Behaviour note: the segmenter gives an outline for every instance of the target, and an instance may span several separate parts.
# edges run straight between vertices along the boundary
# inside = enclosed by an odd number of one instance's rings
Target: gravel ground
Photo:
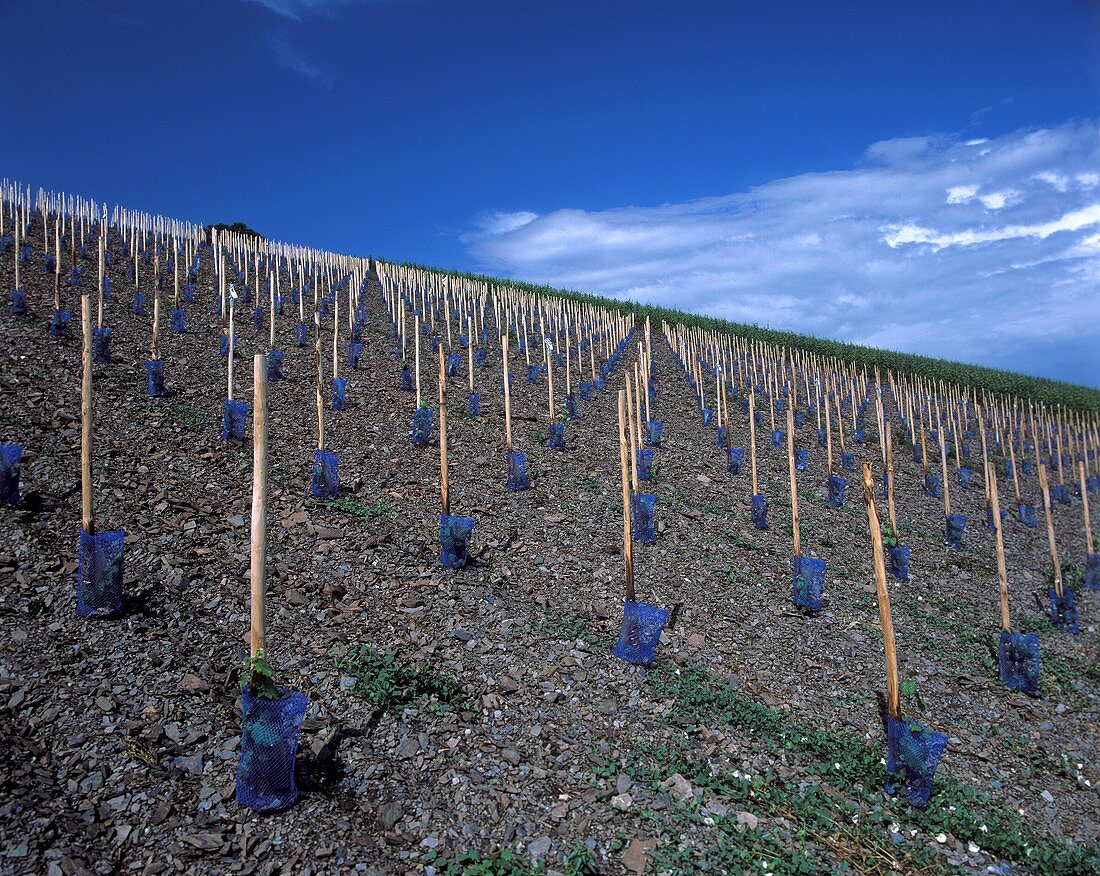
[[[634,551],[639,599],[680,609],[652,671],[624,665],[610,654],[621,616],[621,515],[614,399],[623,368],[566,429],[567,450],[550,451],[535,440],[547,427],[545,386],[515,382],[513,427],[517,449],[527,451],[535,488],[520,494],[506,490],[499,365],[476,369],[484,416],[465,418],[465,365],[450,385],[451,512],[475,517],[474,558],[466,569],[449,572],[438,565],[439,452],[408,442],[413,397],[401,391],[377,283],[370,284],[363,364],[347,376],[349,409],[327,413],[326,443],[340,457],[341,504],[310,501],[309,481],[316,438],[312,351],[293,348],[293,315],[278,323],[288,379],[272,385],[268,651],[281,681],[309,695],[299,762],[300,801],[282,814],[258,816],[233,801],[240,737],[239,674],[247,653],[251,444],[234,448],[219,439],[225,380],[207,261],[185,335],[162,334],[169,398],[147,399],[144,389],[151,319],[130,314],[130,284],[117,251],[106,323],[114,330],[114,363],[95,366],[97,526],[126,530],[127,613],[119,620],[91,622],[73,614],[79,509],[79,341],[47,336],[53,289],[37,251],[23,273],[31,316],[4,314],[2,440],[24,445],[23,504],[0,517],[0,873],[422,873],[467,850],[508,850],[559,871],[578,844],[605,873],[675,870],[660,850],[716,847],[728,837],[783,836],[784,821],[737,811],[736,833],[722,832],[721,805],[677,773],[646,784],[624,767],[639,751],[685,739],[716,768],[794,775],[784,750],[718,723],[685,729],[658,680],[692,666],[790,720],[853,736],[882,751],[883,659],[864,508],[853,482],[843,509],[824,506],[825,465],[811,419],[798,438],[812,453],[800,484],[803,549],[827,559],[826,604],[817,616],[803,616],[790,603],[787,459],[760,438],[760,477],[773,525],[760,533],[748,521],[749,471],[731,478],[711,430],[701,427],[691,391],[654,326],[658,417],[665,422],[665,443],[656,451],[659,539]],[[1044,695],[1032,700],[1002,687],[987,651],[1000,622],[992,538],[984,533],[981,477],[952,497],[970,521],[963,551],[942,545],[942,506],[922,492],[919,468],[897,447],[898,514],[913,554],[911,583],[890,583],[902,676],[918,686],[906,709],[951,737],[941,768],[1019,814],[1040,834],[1094,845],[1100,833],[1097,593],[1080,594],[1082,634],[1043,634]],[[353,695],[328,653],[364,643],[395,653],[402,663],[457,681],[463,693],[449,708],[377,709]],[[1011,515],[1005,525],[1013,617],[1041,627],[1036,599],[1049,565],[1044,528],[1028,530]],[[983,870],[999,860],[955,837],[920,836],[943,869]],[[251,399],[251,354],[265,349],[267,334],[240,324],[237,398]],[[1063,559],[1083,562],[1080,502],[1054,519]],[[814,846],[820,871],[855,861],[850,852],[823,840]],[[11,251],[0,256],[0,289],[14,286]],[[734,408],[734,443],[747,444],[747,418]],[[878,447],[870,443],[855,454],[878,464]],[[75,293],[66,287],[64,306],[79,309]]]

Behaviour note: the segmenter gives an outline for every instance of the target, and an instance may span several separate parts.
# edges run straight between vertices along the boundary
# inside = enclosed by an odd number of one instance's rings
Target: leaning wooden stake
[[[509,335],[505,334],[500,337],[503,357],[503,382],[505,417],[505,426],[506,448],[508,452],[512,452],[513,448],[512,438],[509,375]]]
[[[987,461],[985,465],[984,474],[990,490],[990,498],[993,510],[993,519],[995,535],[996,557],[1000,598],[1001,621],[1002,629],[1006,632],[1011,633],[1011,622],[1008,598],[1007,579],[1003,534],[1000,514],[999,497],[996,474],[994,468]]]
[[[752,495],[755,496],[759,494],[756,458],[756,439],[755,416],[755,391],[750,391],[749,396],[750,457],[752,490]]]
[[[254,357],[253,471],[253,491],[251,521],[250,650],[253,657],[265,648],[266,639],[265,618],[266,585],[265,580],[266,534],[268,410],[267,401],[267,373],[265,356],[257,353]]]
[[[633,562],[632,555],[630,485],[627,457],[628,450],[625,427],[625,390],[618,390],[618,431],[620,455],[620,467],[623,509],[624,568],[625,586],[625,599],[630,602],[635,601]]]
[[[864,462],[862,466],[863,493],[868,515],[868,523],[871,536],[876,587],[885,652],[887,708],[889,715],[900,720],[901,714],[896,648],[886,580],[886,573],[880,525],[875,505],[873,477],[870,463]]]
[[[449,494],[447,448],[447,419],[446,396],[446,376],[443,346],[441,344],[438,350],[439,358],[438,385],[439,419],[441,494],[441,500],[442,514],[449,515]]]
[[[316,368],[315,391],[315,396],[317,419],[317,450],[325,450],[324,437],[324,408],[323,385],[323,362],[321,336],[321,317],[319,308],[314,309]]]

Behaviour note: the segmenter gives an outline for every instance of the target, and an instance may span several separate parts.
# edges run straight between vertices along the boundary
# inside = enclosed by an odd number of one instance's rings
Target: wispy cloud
[[[315,17],[331,17],[346,8],[356,5],[364,5],[374,0],[244,0],[248,2],[260,5],[281,16],[295,20],[303,20]]]
[[[314,65],[309,61],[281,35],[274,34],[269,36],[269,42],[274,58],[281,67],[305,78],[318,83],[327,89],[332,89],[335,81],[332,75]]]
[[[1093,350],[1100,317],[1098,227],[1100,223],[1100,129],[1094,122],[1020,131],[994,138],[914,137],[873,143],[854,168],[776,180],[743,192],[682,203],[592,211],[568,208],[540,215],[525,211],[494,213],[461,238],[483,269],[520,278],[895,349],[969,360],[1098,385],[1100,373]]]

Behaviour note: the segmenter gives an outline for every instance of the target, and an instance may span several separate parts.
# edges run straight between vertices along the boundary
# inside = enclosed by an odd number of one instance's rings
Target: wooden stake
[[[84,291],[81,295],[81,314],[83,338],[82,358],[81,409],[82,416],[81,449],[82,526],[84,532],[91,536],[95,534],[93,498],[92,464],[91,460],[93,429],[92,378],[92,337],[90,303],[88,294]]]
[[[1085,467],[1084,462],[1078,460],[1079,484],[1083,513],[1083,519],[1086,549],[1087,554],[1094,554],[1094,546],[1090,518],[1090,514]]]
[[[503,379],[505,420],[506,448],[508,452],[512,452],[513,446],[512,439],[509,376],[509,335],[504,333],[501,337],[501,342],[503,357]]]
[[[449,494],[447,448],[447,419],[446,396],[446,380],[444,354],[441,344],[439,350],[439,362],[438,385],[440,450],[441,496],[442,514],[449,515]]]
[[[789,468],[790,488],[792,515],[792,526],[794,557],[801,557],[797,485],[794,448],[794,428],[793,411],[789,405],[786,412],[787,422],[787,445]]]
[[[874,499],[874,489],[871,465],[865,461],[862,466],[863,493],[867,509],[869,529],[872,543],[873,560],[876,583],[876,591],[880,614],[880,620],[883,634],[886,670],[887,712],[896,719],[901,719],[900,697],[895,639],[893,630],[880,525]]]
[[[750,390],[749,397],[749,419],[750,441],[750,454],[752,495],[755,496],[759,494],[758,485],[758,479],[756,457],[756,437],[755,414],[755,386]]]
[[[267,376],[265,356],[257,353],[254,357],[253,479],[253,489],[251,523],[250,636],[250,650],[253,657],[266,646],[265,610],[266,590],[265,568],[266,554],[267,453],[268,431]]]
[[[941,422],[937,424],[937,431],[938,441],[941,458],[941,467],[943,498],[945,516],[951,515],[950,492],[948,477],[947,457],[945,449],[945,443],[943,435],[945,425]]]
[[[323,364],[321,334],[321,317],[319,308],[315,308],[314,313],[316,365],[316,383],[315,387],[317,422],[317,450],[324,450],[324,408],[323,385]]]
[[[418,410],[422,405],[421,396],[420,369],[420,321],[418,313],[414,320],[415,363],[416,406]]]
[[[631,498],[627,464],[627,444],[625,432],[625,390],[618,390],[618,431],[620,455],[620,467],[623,509],[624,567],[625,598],[629,602],[635,601],[632,549],[630,502]]]
[[[1055,537],[1046,467],[1041,461],[1038,467],[1039,479],[1046,519],[1049,548],[1052,562],[1055,593],[1060,599],[1063,595],[1063,588],[1059,556]]]
[[[985,476],[990,488],[995,536],[996,556],[1000,598],[1001,621],[1002,629],[1006,632],[1012,632],[1008,598],[1006,564],[999,501],[996,473],[992,466],[987,462],[985,466]]]
[[[634,408],[632,383],[630,373],[625,374],[626,397],[630,453],[630,467],[632,488],[635,493],[640,493],[637,470],[637,449],[636,438],[634,430],[633,413]]]

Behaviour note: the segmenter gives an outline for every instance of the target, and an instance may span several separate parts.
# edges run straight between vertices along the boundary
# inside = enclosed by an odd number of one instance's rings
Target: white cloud
[[[966,204],[976,196],[980,186],[971,184],[973,185],[955,186],[948,190],[946,204]]]
[[[1019,131],[985,141],[980,151],[957,138],[914,137],[872,144],[854,168],[774,180],[743,192],[680,203],[589,211],[569,207],[538,215],[524,211],[494,214],[462,238],[481,270],[623,298],[630,298],[738,320],[1097,384],[1099,368],[1086,368],[1100,316],[1098,231],[1100,196],[1088,182],[1100,163],[1100,138],[1095,123]]]
[[[1085,189],[1090,189],[1100,185],[1100,173],[1091,172],[1077,174],[1076,179],[1079,185]]]
[[[1052,186],[1059,192],[1066,192],[1068,185],[1068,178],[1063,174],[1045,170],[1033,175],[1032,179],[1038,180],[1046,183]]]

